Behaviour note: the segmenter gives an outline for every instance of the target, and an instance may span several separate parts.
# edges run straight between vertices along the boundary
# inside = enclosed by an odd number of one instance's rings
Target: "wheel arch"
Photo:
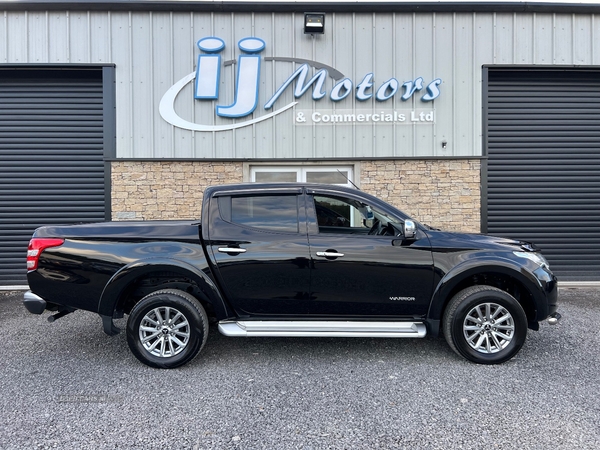
[[[217,317],[223,318],[228,316],[228,308],[217,287],[213,281],[205,272],[186,262],[172,259],[161,258],[137,261],[124,267],[113,275],[105,287],[99,300],[98,309],[100,315],[113,317],[116,312],[128,313],[136,302],[148,293],[160,289],[177,289],[187,292],[195,297]]]
[[[443,313],[451,299],[459,292],[471,286],[480,285],[486,285],[498,288],[512,295],[522,306],[527,316],[528,327],[532,329],[539,329],[538,318],[547,316],[547,306],[539,283],[534,275],[525,270],[520,266],[516,267],[509,263],[474,261],[465,264],[455,267],[442,278],[435,289],[428,314],[429,324],[438,327],[431,332],[437,334]]]

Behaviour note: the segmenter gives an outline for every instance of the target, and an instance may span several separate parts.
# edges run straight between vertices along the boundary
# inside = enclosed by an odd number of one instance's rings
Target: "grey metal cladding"
[[[31,10],[15,10],[15,2],[0,23],[0,62],[26,64],[52,63],[63,64],[115,64],[116,107],[119,119],[116,125],[116,159],[312,159],[458,157],[478,157],[482,155],[481,102],[481,66],[493,64],[530,65],[600,65],[600,46],[596,37],[600,28],[600,14],[525,12],[516,7],[509,12],[494,12],[474,6],[472,12],[440,12],[434,8],[428,12],[395,12],[382,6],[369,13],[355,10],[328,12],[326,34],[313,38],[302,33],[303,14],[290,9],[270,12],[195,11],[196,3],[176,2],[177,11],[152,10],[154,2],[135,3],[136,11],[123,10],[131,2],[121,2],[117,11],[113,2],[92,2],[89,11],[63,9],[47,11],[40,2]],[[273,93],[290,75],[297,64],[272,58],[294,58],[311,60],[334,68],[357,83],[372,71],[376,87],[393,76],[401,83],[422,76],[426,83],[437,77],[442,78],[441,95],[432,102],[421,102],[418,96],[404,103],[400,100],[359,102],[352,96],[334,104],[337,109],[363,108],[372,112],[391,109],[435,108],[435,123],[428,125],[361,124],[328,126],[297,126],[291,109],[269,120],[232,131],[190,131],[172,126],[160,116],[158,106],[163,95],[176,82],[194,71],[200,51],[195,42],[206,36],[220,36],[227,44],[221,55],[224,62],[238,59],[238,40],[252,35],[265,40],[260,82],[259,105],[264,105]],[[179,116],[196,123],[220,125],[235,122],[215,115],[215,104],[228,105],[233,101],[236,63],[222,67],[219,101],[194,101],[192,85],[186,85],[174,104]],[[327,98],[312,102],[310,91],[302,97],[297,107],[307,110],[332,108],[334,103]],[[279,104],[295,99],[289,88]],[[258,108],[251,117],[267,114]],[[334,80],[327,79],[328,94]],[[176,4],[155,2],[168,7]],[[586,11],[573,7],[572,11]]]
[[[102,68],[80,69],[6,67],[0,67],[0,285],[13,285],[26,284],[26,255],[27,245],[33,231],[41,225],[79,222],[103,221],[106,217],[103,116]]]
[[[541,247],[553,270],[561,280],[597,280],[600,273],[600,69],[541,69],[529,68],[521,70],[490,67],[488,85],[487,208],[482,212],[487,218],[487,233],[533,241]]]

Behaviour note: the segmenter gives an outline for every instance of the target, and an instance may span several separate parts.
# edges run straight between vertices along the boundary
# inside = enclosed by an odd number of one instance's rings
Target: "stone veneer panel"
[[[167,161],[163,162],[149,161],[118,161],[112,163],[112,212],[113,220],[149,220],[194,219],[200,218],[204,188],[212,185],[243,182],[242,162],[187,162]]]
[[[420,222],[449,231],[459,231],[480,232],[480,212],[481,208],[480,177],[481,164],[479,160],[382,160],[361,162],[361,189],[374,195],[402,210]]]
[[[375,161],[361,161],[360,188],[392,204],[423,223],[448,230],[480,232],[480,160],[379,160]],[[201,203],[205,187],[218,184],[238,183],[243,181],[243,163],[237,162],[118,161],[112,163],[112,202],[113,220],[134,220],[197,219],[201,214]]]

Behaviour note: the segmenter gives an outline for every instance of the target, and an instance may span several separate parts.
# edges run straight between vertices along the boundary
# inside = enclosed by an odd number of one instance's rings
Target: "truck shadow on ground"
[[[199,356],[189,363],[190,367],[230,364],[234,365],[281,361],[292,359],[314,364],[346,360],[367,360],[397,358],[399,362],[408,359],[412,362],[443,359],[457,361],[461,360],[447,345],[443,338],[428,337],[421,339],[313,337],[315,338],[271,337],[237,338],[224,336],[217,330],[217,324],[210,325],[207,341]],[[59,360],[83,358],[87,361],[96,360],[98,364],[131,365],[140,364],[129,351],[125,329],[127,318],[114,321],[122,332],[111,337],[104,334],[97,320],[92,315],[81,314],[77,318],[73,315],[50,324],[38,316],[27,316],[23,318],[33,330],[37,328],[44,338],[36,343],[32,338],[29,343],[21,343],[30,347],[31,352],[49,355],[54,359]]]
[[[285,337],[233,338],[220,334],[216,324],[211,324],[206,344],[200,355],[185,367],[216,367],[242,365],[272,365],[293,359],[299,363],[323,365],[348,361],[356,362],[379,360],[394,361],[400,364],[409,361],[413,364],[471,364],[454,353],[442,337],[427,336],[423,339],[405,338],[343,338],[331,337],[297,338]],[[44,355],[44,360],[69,361],[75,363],[79,360],[102,366],[133,367],[141,365],[129,351],[125,329],[127,317],[115,321],[121,332],[118,336],[109,337],[103,333],[99,319],[91,314],[77,312],[51,324],[46,322],[46,316],[32,316],[24,312],[18,312],[16,317],[22,329],[21,356],[26,358],[30,355]],[[560,332],[561,326],[555,327],[542,326],[539,332],[531,331],[518,359],[537,359],[539,354],[549,350],[560,351],[569,337],[567,332]],[[25,330],[35,330],[26,334]]]

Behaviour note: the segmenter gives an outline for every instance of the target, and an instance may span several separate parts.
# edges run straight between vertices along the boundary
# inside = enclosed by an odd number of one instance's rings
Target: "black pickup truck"
[[[23,300],[30,313],[55,312],[48,320],[52,321],[78,309],[100,314],[105,332],[111,336],[119,332],[112,319],[128,315],[126,336],[132,353],[143,363],[158,368],[176,368],[192,360],[205,345],[210,318],[226,336],[414,337],[443,334],[453,351],[476,363],[495,364],[510,360],[523,346],[528,329],[538,329],[541,320],[557,323],[557,281],[539,250],[530,243],[481,235],[444,232],[419,223],[390,205],[359,190],[331,185],[291,184],[242,184],[206,188],[200,221],[113,222],[67,226],[45,226],[35,231],[29,246],[27,262],[29,290]]]

